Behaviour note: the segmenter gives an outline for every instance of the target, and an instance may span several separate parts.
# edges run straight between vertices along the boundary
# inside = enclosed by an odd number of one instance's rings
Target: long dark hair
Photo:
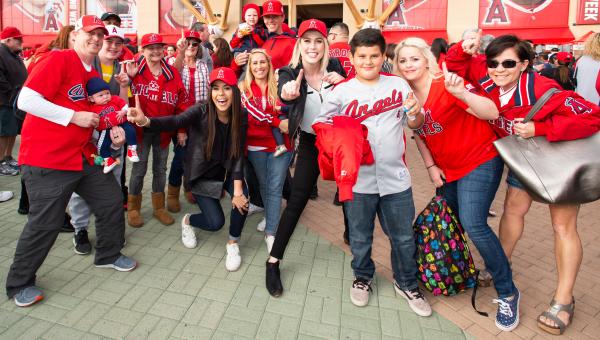
[[[530,71],[533,67],[534,52],[530,44],[525,41],[520,39],[513,35],[503,35],[493,39],[488,46],[485,51],[486,59],[490,60],[496,57],[501,54],[506,50],[513,47],[520,61],[529,61],[526,70]]]
[[[221,67],[229,67],[234,57],[233,53],[231,51],[229,44],[224,38],[218,38],[213,41],[216,51],[214,54],[216,57],[214,68]]]
[[[239,88],[236,86],[231,86],[232,90],[232,103],[229,110],[229,123],[231,127],[230,142],[229,159],[235,159],[241,156],[240,154],[241,140],[242,139],[241,132],[241,118],[242,114],[241,105],[241,94]],[[212,86],[210,87],[211,97],[208,101],[207,130],[207,140],[205,152],[207,160],[211,161],[216,131],[217,118],[217,110],[212,98]]]

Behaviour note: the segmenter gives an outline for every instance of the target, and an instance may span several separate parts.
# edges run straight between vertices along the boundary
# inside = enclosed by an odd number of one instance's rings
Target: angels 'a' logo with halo
[[[155,34],[152,34],[149,38],[149,42],[151,43],[156,42],[159,40],[159,35]]]
[[[510,19],[507,14],[506,10],[508,6],[520,12],[532,14],[540,12],[551,4],[553,0],[491,0],[489,6],[486,11],[486,15],[483,24],[491,24],[495,23],[508,24],[510,23]]]
[[[270,2],[269,1],[267,11],[270,12],[274,11],[273,4],[274,3]]]
[[[317,28],[316,26],[317,24],[315,20],[311,20],[309,24],[309,28],[311,29],[315,29]]]
[[[217,78],[220,79],[224,79],[225,77],[224,72],[222,69],[218,71]]]

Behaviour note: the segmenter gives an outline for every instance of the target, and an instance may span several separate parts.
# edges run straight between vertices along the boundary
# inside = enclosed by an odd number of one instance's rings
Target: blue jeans
[[[212,232],[220,230],[225,225],[225,218],[222,206],[221,205],[220,200],[210,197],[199,195],[194,193],[193,195],[201,211],[199,213],[190,215],[189,221],[191,226],[199,228],[203,230]],[[230,214],[229,237],[230,240],[239,240],[247,215],[247,213],[242,214],[235,208],[233,206]],[[233,195],[233,181],[230,177],[225,180],[223,187],[232,197]],[[248,195],[247,187],[244,182],[243,189],[244,195]]]
[[[287,172],[291,160],[292,152],[287,152],[277,157],[273,157],[273,153],[261,151],[248,151],[248,160],[251,162],[259,182],[261,195],[264,204],[266,224],[265,231],[267,235],[275,235],[280,217],[282,196],[283,188]]]
[[[487,222],[489,209],[494,198],[500,182],[504,165],[502,159],[498,156],[480,165],[461,179],[445,184],[444,189],[444,195],[450,207],[455,211],[463,227],[483,258],[486,267],[492,276],[495,287],[499,297],[503,298],[511,296],[517,291],[513,282],[511,269],[507,258],[499,240]]]
[[[415,211],[411,187],[402,192],[381,197],[377,194],[369,194],[353,193],[354,200],[344,202],[344,211],[348,220],[349,238],[353,258],[351,265],[355,276],[367,279],[372,279],[375,273],[375,266],[371,256],[374,226],[374,220],[377,214],[383,230],[390,240],[391,246],[391,259],[394,278],[400,287],[404,290],[417,288],[417,266],[415,258],[416,250],[414,235],[412,225],[415,215]]]
[[[183,166],[183,162],[186,150],[186,146],[180,146],[177,142],[177,136],[172,137],[173,147],[173,153],[174,153],[168,177],[168,184],[172,186],[178,187],[182,185],[182,177],[184,173]]]

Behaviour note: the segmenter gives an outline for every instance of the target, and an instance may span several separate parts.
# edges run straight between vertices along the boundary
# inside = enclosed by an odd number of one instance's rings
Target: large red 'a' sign
[[[17,27],[24,35],[53,34],[58,32],[63,26],[75,23],[79,16],[80,0],[57,0],[39,1],[23,0],[19,1],[11,0],[2,0],[2,27],[11,26]]]
[[[600,24],[600,0],[578,0],[576,23],[578,25],[593,25]]]
[[[446,30],[447,8],[448,0],[404,0],[390,16],[384,26],[384,30]],[[383,0],[383,6],[384,11],[389,6],[390,0]]]
[[[569,0],[480,0],[479,13],[479,27],[484,28],[511,28],[515,27],[524,28],[537,28],[564,27],[568,25],[569,4]]]

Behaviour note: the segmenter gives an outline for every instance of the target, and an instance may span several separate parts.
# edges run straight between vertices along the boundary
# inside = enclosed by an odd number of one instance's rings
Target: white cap
[[[124,31],[122,28],[112,25],[106,25],[106,30],[107,28],[108,34],[103,38],[106,39],[113,37],[117,37],[123,39],[121,40],[125,40],[125,36]]]

